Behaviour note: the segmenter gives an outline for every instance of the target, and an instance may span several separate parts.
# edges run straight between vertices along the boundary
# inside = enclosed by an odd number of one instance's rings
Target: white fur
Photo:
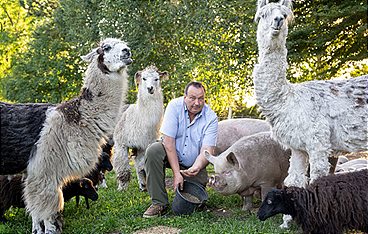
[[[291,10],[291,1],[281,1],[277,3],[270,3],[266,0],[259,0],[256,18],[258,22],[257,39],[259,52],[258,63],[254,68],[253,75],[257,100],[262,112],[271,125],[274,137],[282,144],[292,149],[292,156],[290,160],[289,176],[284,181],[285,185],[304,187],[308,182],[306,175],[308,164],[310,168],[310,177],[311,181],[329,173],[329,167],[328,158],[333,151],[344,151],[349,152],[367,150],[367,134],[368,112],[367,104],[368,96],[368,75],[346,80],[313,81],[296,84],[290,84],[286,78],[287,60],[286,38],[288,33],[288,23],[293,17]]]
[[[80,104],[76,111],[80,113],[79,121],[75,122],[66,119],[66,115],[58,107],[47,113],[46,119],[38,141],[36,144],[37,148],[30,160],[27,169],[28,176],[25,183],[24,196],[27,209],[32,217],[33,224],[32,233],[44,233],[40,224],[43,220],[45,227],[45,233],[60,233],[62,228],[55,225],[56,218],[63,207],[64,203],[61,188],[65,183],[75,178],[82,177],[90,172],[96,164],[101,150],[100,145],[105,142],[107,135],[112,134],[117,118],[117,114],[125,99],[127,91],[127,65],[131,63],[130,54],[125,53],[130,50],[125,43],[117,39],[108,38],[102,42],[100,47],[95,49],[88,55],[84,57],[90,63],[87,69],[82,90],[88,90],[92,96],[92,100],[80,98]],[[98,67],[98,58],[103,54],[105,67],[111,72],[105,74]]]
[[[130,178],[130,168],[128,154],[128,149],[132,148],[137,150],[137,154],[134,159],[136,171],[138,178],[139,186],[141,190],[146,190],[146,185],[144,167],[144,153],[149,144],[150,144],[157,140],[159,136],[159,129],[164,112],[163,97],[160,81],[160,77],[167,76],[166,72],[162,73],[158,71],[156,67],[150,66],[141,71],[136,73],[136,80],[138,84],[137,104],[131,104],[121,116],[114,132],[114,158],[113,163],[114,169],[117,173],[118,185],[118,190],[124,190],[127,188]]]

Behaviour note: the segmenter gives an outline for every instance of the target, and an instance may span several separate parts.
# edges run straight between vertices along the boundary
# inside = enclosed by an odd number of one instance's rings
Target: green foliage
[[[368,73],[367,34],[367,1],[359,0],[336,1],[322,0],[313,1],[301,0],[295,2],[294,8],[295,20],[288,39],[289,57],[295,82],[318,79],[322,80],[343,75],[351,70],[351,77]],[[360,74],[353,72],[360,69]],[[345,68],[350,67],[348,71]],[[363,61],[358,63],[355,61]]]
[[[165,102],[182,95],[184,87],[191,79],[201,81],[207,86],[207,101],[221,118],[225,118],[231,108],[234,116],[260,116],[249,97],[253,93],[252,72],[257,55],[255,35],[256,25],[253,21],[257,1],[226,1],[222,0],[204,1],[173,0],[169,1],[89,0],[37,0],[17,2],[13,0],[11,4],[15,11],[8,10],[13,19],[18,15],[22,16],[17,24],[10,24],[5,13],[1,12],[4,19],[1,34],[1,48],[11,48],[0,52],[2,62],[0,66],[0,95],[13,102],[58,102],[69,99],[79,92],[86,64],[82,63],[79,56],[88,52],[101,39],[107,37],[118,37],[128,42],[133,51],[134,62],[130,68],[130,77],[137,71],[151,64],[155,64],[160,70],[170,72],[170,78],[163,83]],[[288,42],[290,69],[290,80],[297,82],[315,79],[329,79],[342,75],[346,77],[368,74],[368,61],[366,48],[367,3],[360,0],[332,1],[323,0],[313,1],[300,0],[294,2],[295,23],[291,26]],[[129,101],[134,103],[136,90],[131,77]],[[23,30],[26,34],[24,40],[17,36]]]

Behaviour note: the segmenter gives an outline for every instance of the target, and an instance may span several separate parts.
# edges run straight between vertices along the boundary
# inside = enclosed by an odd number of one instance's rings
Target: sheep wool
[[[262,221],[276,214],[281,213],[291,215],[293,219],[300,225],[304,233],[317,234],[329,234],[327,233],[341,234],[348,230],[352,230],[368,232],[368,169],[342,174],[332,174],[327,176],[321,177],[305,188],[295,187],[286,187],[280,190],[274,190],[268,193],[258,212],[258,217]]]

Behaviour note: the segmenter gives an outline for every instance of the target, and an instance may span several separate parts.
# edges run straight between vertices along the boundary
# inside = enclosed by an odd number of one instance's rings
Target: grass
[[[170,211],[166,216],[152,219],[146,219],[142,218],[142,214],[150,204],[150,199],[147,193],[139,191],[134,171],[133,178],[126,192],[117,192],[117,188],[114,171],[106,174],[108,187],[99,189],[99,196],[98,200],[94,202],[90,201],[90,209],[85,208],[84,199],[81,199],[82,203],[77,208],[74,198],[66,203],[63,214],[64,220],[63,233],[66,234],[100,234],[133,233],[139,230],[157,226],[174,227],[180,229],[180,233],[196,233],[194,234],[206,233],[297,233],[297,227],[293,226],[287,230],[278,228],[282,221],[282,216],[280,215],[271,218],[264,222],[260,222],[254,213],[246,213],[241,210],[242,202],[240,196],[236,195],[228,196],[222,196],[210,188],[207,188],[209,199],[206,204],[208,209],[185,216],[174,216]],[[5,216],[9,221],[5,224],[0,224],[0,234],[13,234],[17,233],[22,234],[31,233],[31,218],[26,214],[24,209],[12,208],[6,212]],[[174,189],[168,189],[170,201],[172,201],[174,196]],[[172,176],[169,169],[167,171],[168,177]],[[209,166],[209,172],[213,172],[213,167]]]

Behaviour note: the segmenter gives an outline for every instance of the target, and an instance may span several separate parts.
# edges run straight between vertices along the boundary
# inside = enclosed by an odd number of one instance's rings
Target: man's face
[[[203,109],[205,102],[205,93],[203,88],[197,88],[193,86],[190,86],[188,89],[187,93],[184,97],[184,100],[188,109],[189,112],[193,114],[195,114],[199,113]]]

